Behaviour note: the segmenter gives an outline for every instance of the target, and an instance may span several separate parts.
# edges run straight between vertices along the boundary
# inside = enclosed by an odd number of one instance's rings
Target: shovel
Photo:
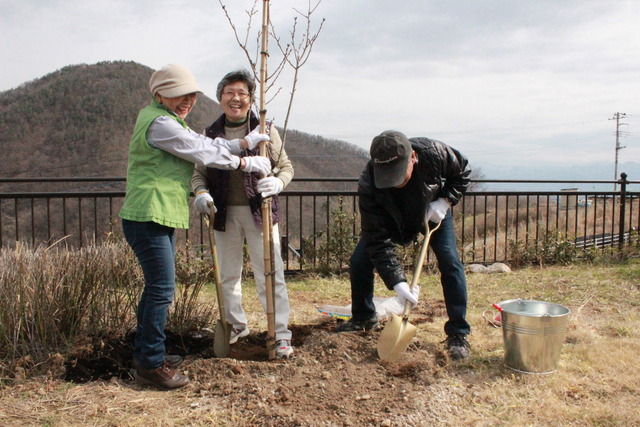
[[[217,321],[214,333],[214,344],[213,342],[214,355],[219,358],[223,358],[227,356],[229,352],[229,343],[231,330],[231,326],[227,321],[226,313],[224,305],[224,298],[223,298],[215,238],[214,229],[215,207],[211,204],[210,214],[208,218],[206,214],[202,216],[208,228],[208,232],[214,268],[214,279],[216,287],[216,293],[219,306],[220,317]]]
[[[381,333],[379,339],[377,346],[377,351],[381,360],[386,361],[395,361],[407,347],[416,334],[417,328],[408,322],[408,318],[411,310],[411,302],[406,301],[404,308],[402,317],[394,314]],[[427,251],[431,234],[438,229],[441,223],[439,223],[431,230],[427,221],[425,220],[426,235],[424,237],[421,249],[415,268],[410,289],[417,285]]]

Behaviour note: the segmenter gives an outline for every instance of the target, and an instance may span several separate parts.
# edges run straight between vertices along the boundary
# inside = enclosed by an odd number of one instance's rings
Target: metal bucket
[[[501,310],[503,335],[505,350],[504,360],[506,366],[518,372],[546,374],[555,372],[564,340],[570,311],[567,307],[557,304],[531,300],[514,299],[499,303]]]

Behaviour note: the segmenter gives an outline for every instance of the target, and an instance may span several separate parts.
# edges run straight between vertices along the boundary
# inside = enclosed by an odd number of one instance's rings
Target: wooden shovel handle
[[[428,220],[425,219],[425,227],[426,233],[423,241],[418,259],[415,268],[410,288],[410,292],[419,282],[419,278],[423,267],[424,260],[426,256],[431,235],[435,231],[440,227],[441,223],[440,221],[433,229],[430,229]],[[403,313],[403,320],[407,319],[411,309],[411,303],[406,300]]]
[[[224,303],[224,298],[222,292],[222,283],[221,281],[219,265],[217,253],[217,247],[215,237],[214,227],[215,213],[215,207],[211,203],[209,215],[203,214],[202,216],[208,229],[210,248],[214,269],[214,277],[216,288],[216,294],[218,302],[220,314],[220,319],[223,325],[227,326],[227,318]]]

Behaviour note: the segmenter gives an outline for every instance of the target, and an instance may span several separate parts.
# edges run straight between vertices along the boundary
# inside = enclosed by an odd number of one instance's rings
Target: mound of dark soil
[[[169,334],[166,345],[170,353],[183,355],[186,359],[182,368],[189,376],[192,382],[184,390],[190,394],[215,400],[221,410],[246,419],[252,419],[259,425],[395,425],[401,420],[412,425],[410,415],[420,409],[414,407],[414,397],[430,385],[449,362],[441,344],[414,339],[407,350],[397,362],[391,363],[380,362],[376,352],[376,346],[380,331],[339,334],[335,332],[336,319],[320,316],[315,324],[291,325],[295,355],[288,360],[268,360],[265,332],[253,333],[230,347],[229,357],[220,359],[214,357],[212,332],[206,332],[183,337]],[[133,387],[140,388],[130,377],[131,343],[132,335],[120,341],[104,342],[98,340],[79,349],[66,363],[66,380],[80,382],[117,377]],[[434,315],[442,316],[443,306],[432,307],[431,312],[416,312],[412,319],[413,325],[433,321]]]

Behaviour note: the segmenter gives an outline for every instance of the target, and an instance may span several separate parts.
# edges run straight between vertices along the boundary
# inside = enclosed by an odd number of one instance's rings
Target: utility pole
[[[628,125],[625,123],[620,123],[620,119],[625,117],[627,115],[624,113],[616,112],[610,120],[616,120],[615,145],[615,152],[614,175],[614,192],[617,191],[618,171],[618,153],[620,149],[627,148],[624,146],[620,146],[620,125]]]

